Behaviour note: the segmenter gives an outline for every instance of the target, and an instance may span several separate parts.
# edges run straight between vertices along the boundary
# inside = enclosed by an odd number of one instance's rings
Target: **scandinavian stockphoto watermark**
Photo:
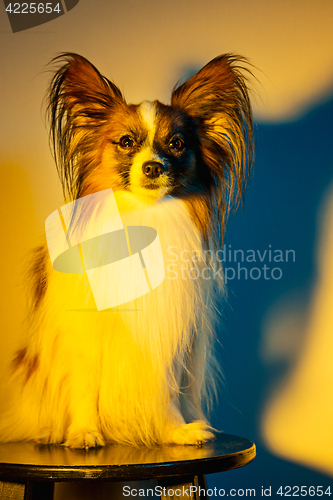
[[[107,189],[75,200],[63,206],[48,217],[45,224],[48,249],[53,268],[62,273],[83,273],[87,276],[98,311],[121,305],[147,294],[159,286],[165,278],[183,280],[191,279],[218,280],[225,283],[234,280],[280,280],[283,275],[282,265],[296,261],[295,250],[272,249],[272,244],[262,251],[250,249],[245,250],[233,249],[231,245],[226,245],[216,251],[194,249],[188,250],[174,246],[167,247],[163,254],[159,237],[155,228],[147,226],[132,225],[124,226],[112,189]]]
[[[270,243],[267,248],[262,250],[256,249],[233,249],[232,244],[226,245],[222,248],[215,251],[211,250],[179,250],[174,246],[169,246],[167,252],[167,263],[168,279],[190,279],[195,280],[201,278],[207,280],[222,280],[226,285],[229,281],[236,280],[252,280],[256,281],[260,279],[269,280],[280,280],[283,275],[282,265],[296,262],[296,252],[292,249],[274,249]]]

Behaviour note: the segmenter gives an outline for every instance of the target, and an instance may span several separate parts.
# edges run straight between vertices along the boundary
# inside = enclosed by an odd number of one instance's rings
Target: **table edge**
[[[64,466],[24,464],[0,463],[0,480],[9,481],[51,481],[55,482],[104,481],[129,481],[175,477],[198,474],[198,461],[200,461],[200,474],[209,474],[223,472],[243,467],[253,461],[256,455],[256,449],[255,444],[249,441],[252,445],[247,449],[227,455],[210,457],[205,458],[171,462],[163,462],[160,464],[139,464],[117,465],[88,465]]]

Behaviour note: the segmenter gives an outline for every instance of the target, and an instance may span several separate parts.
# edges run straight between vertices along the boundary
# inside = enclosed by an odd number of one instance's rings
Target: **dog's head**
[[[103,176],[110,183],[109,187],[128,190],[149,202],[170,194],[177,196],[194,189],[200,178],[200,171],[196,168],[199,151],[196,126],[193,119],[181,110],[155,102],[146,101],[137,106],[127,104],[123,100],[115,108],[103,131],[106,142],[102,147],[100,168]]]
[[[196,197],[217,202],[220,213],[225,214],[233,203],[237,204],[242,196],[252,161],[253,146],[252,139],[252,117],[245,76],[248,70],[241,66],[244,59],[228,54],[217,57],[172,92],[171,105],[146,101],[139,105],[128,105],[118,88],[101,74],[90,62],[77,54],[64,54],[55,60],[62,63],[52,80],[49,96],[49,112],[51,120],[51,137],[56,159],[66,198],[72,199],[108,188],[130,191],[148,203],[155,202],[165,196],[171,196],[192,199]]]

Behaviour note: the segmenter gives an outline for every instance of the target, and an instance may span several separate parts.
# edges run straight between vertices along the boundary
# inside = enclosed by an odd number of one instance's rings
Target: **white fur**
[[[144,123],[148,130],[148,135],[149,145],[151,146],[155,135],[156,129],[156,108],[155,104],[149,101],[145,101],[140,104],[139,108],[139,112],[144,122]]]
[[[163,161],[156,152],[152,148],[154,139],[156,132],[156,107],[154,103],[145,100],[139,107],[139,113],[148,131],[147,139],[145,143],[138,153],[134,156],[130,174],[130,179],[131,189],[144,203],[145,199],[148,203],[161,197],[167,194],[169,187],[169,178],[164,172],[159,178],[160,188],[151,190],[142,187],[142,181],[143,177],[142,166],[146,161],[159,161],[163,164]]]
[[[57,273],[50,266],[47,294],[37,318],[33,321],[28,348],[29,356],[39,355],[39,366],[24,385],[24,373],[17,372],[16,379],[24,388],[13,393],[13,411],[3,421],[0,427],[1,440],[35,439],[50,443],[61,443],[65,441],[68,446],[83,447],[102,445],[107,441],[150,445],[157,443],[195,444],[212,437],[201,410],[201,397],[205,395],[205,372],[213,363],[210,346],[213,340],[214,307],[215,301],[213,280],[202,279],[181,279],[180,265],[185,266],[186,271],[194,265],[200,273],[207,265],[202,261],[193,263],[181,261],[180,253],[185,250],[202,254],[201,236],[192,221],[182,200],[166,199],[149,206],[142,203],[133,194],[126,192],[115,192],[117,202],[124,225],[144,225],[156,228],[162,246],[166,268],[166,277],[163,283],[149,294],[110,310],[97,313],[86,276]],[[168,249],[171,245],[179,260],[172,263],[172,274],[168,268]],[[178,279],[172,279],[178,271]],[[185,423],[196,419],[194,424]]]

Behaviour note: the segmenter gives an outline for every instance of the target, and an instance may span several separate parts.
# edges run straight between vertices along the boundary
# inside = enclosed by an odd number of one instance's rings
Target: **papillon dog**
[[[214,338],[224,287],[222,269],[217,268],[216,254],[220,248],[228,214],[242,201],[253,159],[253,129],[248,87],[249,70],[245,59],[231,54],[218,56],[172,91],[171,105],[145,101],[138,105],[127,104],[118,87],[104,76],[85,58],[73,53],[65,53],[54,60],[58,65],[48,93],[48,113],[50,124],[50,138],[66,202],[70,202],[111,188],[124,226],[143,226],[155,228],[159,238],[165,267],[165,278],[161,284],[149,292],[120,306],[98,311],[85,273],[62,273],[53,269],[46,244],[36,251],[31,271],[31,306],[26,337],[12,363],[13,380],[18,390],[13,393],[11,408],[0,424],[0,441],[30,440],[85,449],[112,443],[150,446],[164,444],[196,445],[212,439],[214,432],[206,416],[216,389],[219,368],[214,353]],[[103,283],[103,288],[118,286],[115,282]]]

